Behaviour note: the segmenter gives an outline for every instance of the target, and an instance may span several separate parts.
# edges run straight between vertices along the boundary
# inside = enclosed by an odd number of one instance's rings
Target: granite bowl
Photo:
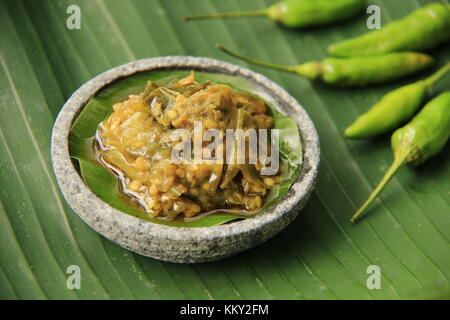
[[[170,56],[135,61],[113,68],[88,81],[73,94],[60,111],[53,128],[51,147],[51,154],[54,171],[61,191],[69,205],[89,226],[102,235],[123,247],[139,254],[161,260],[180,263],[193,263],[213,261],[233,255],[260,244],[277,234],[292,222],[304,206],[314,186],[318,169],[320,156],[318,135],[311,120],[300,104],[282,88],[264,76],[239,66],[210,58],[177,56]],[[119,79],[142,72],[182,69],[225,74],[244,78],[258,85],[278,102],[278,107],[296,121],[299,128],[303,146],[303,163],[300,175],[288,192],[279,202],[261,213],[251,218],[213,227],[191,228],[181,228],[152,223],[126,214],[110,206],[94,194],[85,184],[81,178],[70,157],[68,139],[71,126],[78,115],[87,103],[101,89]]]

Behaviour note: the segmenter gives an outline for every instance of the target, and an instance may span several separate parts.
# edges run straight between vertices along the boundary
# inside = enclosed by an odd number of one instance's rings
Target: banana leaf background
[[[366,110],[389,90],[426,76],[433,70],[391,84],[363,89],[336,89],[309,82],[297,76],[245,64],[223,54],[212,46],[217,42],[245,54],[272,62],[293,64],[326,57],[326,45],[367,31],[365,14],[337,25],[306,30],[287,30],[264,18],[205,21],[183,23],[180,17],[190,14],[263,8],[274,2],[267,0],[158,0],[22,1],[0,0],[0,299],[393,299],[450,298],[450,184],[449,147],[421,167],[401,169],[364,220],[354,226],[349,223],[350,216],[367,196],[387,168],[392,158],[388,135],[371,141],[347,141],[342,136],[342,131],[358,115]],[[171,264],[136,255],[119,247],[91,230],[66,204],[55,182],[49,155],[51,129],[59,110],[74,90],[97,74],[117,65],[136,59],[163,55],[188,55],[212,57],[244,65],[267,76],[287,89],[306,109],[315,123],[321,139],[322,161],[316,189],[306,207],[294,223],[273,239],[256,248],[219,262],[191,265]],[[381,7],[383,25],[429,2],[424,0],[370,0]],[[81,7],[81,30],[67,30],[67,6],[76,3]],[[81,290],[70,290],[66,288],[67,269],[72,264],[81,268]],[[369,290],[366,285],[369,265],[379,265],[382,274],[381,289]],[[450,58],[450,45],[445,45],[431,52],[436,59],[436,68]],[[440,85],[449,89],[449,77]]]

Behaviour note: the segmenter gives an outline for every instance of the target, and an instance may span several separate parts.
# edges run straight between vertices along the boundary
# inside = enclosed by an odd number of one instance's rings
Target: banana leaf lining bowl
[[[73,210],[93,229],[110,240],[129,250],[142,255],[166,261],[181,263],[189,263],[215,261],[233,255],[262,243],[277,234],[294,220],[307,201],[314,186],[319,164],[320,153],[318,136],[312,121],[298,102],[279,86],[265,77],[242,67],[214,59],[198,57],[170,56],[135,61],[110,69],[87,82],[72,95],[62,108],[55,122],[52,135],[51,152],[53,166],[57,181],[64,197]],[[127,214],[114,208],[102,200],[87,187],[71,158],[69,150],[69,136],[72,125],[77,117],[89,101],[102,89],[121,79],[141,73],[160,70],[191,70],[228,75],[245,79],[253,83],[277,102],[277,106],[281,111],[295,120],[300,133],[303,154],[300,174],[289,190],[280,201],[253,217],[218,226],[190,228],[167,226],[144,220]]]

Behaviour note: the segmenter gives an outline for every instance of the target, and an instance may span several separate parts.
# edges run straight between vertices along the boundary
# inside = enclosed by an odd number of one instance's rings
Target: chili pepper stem
[[[276,69],[290,72],[297,73],[297,68],[294,66],[287,66],[265,62],[251,58],[241,55],[240,55],[225,48],[219,44],[216,44],[215,47],[228,54],[238,59],[251,63],[267,67]]]
[[[423,80],[427,88],[430,88],[441,78],[449,71],[450,71],[450,62],[448,62],[436,72],[424,80]]]
[[[185,21],[193,20],[206,19],[227,18],[248,17],[263,16],[267,16],[268,14],[268,9],[264,9],[260,10],[250,11],[224,13],[210,14],[201,15],[187,16],[183,17],[184,22]]]
[[[411,150],[410,148],[402,148],[402,150],[396,151],[393,162],[381,180],[370,195],[369,197],[350,219],[351,222],[355,222],[360,219],[366,210],[373,202],[383,190],[388,183],[392,178],[399,168],[407,162],[407,158]]]

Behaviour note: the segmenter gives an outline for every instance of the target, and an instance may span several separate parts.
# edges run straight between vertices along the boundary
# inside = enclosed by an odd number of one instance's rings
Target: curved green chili
[[[323,25],[343,20],[353,16],[361,12],[365,6],[365,0],[287,0],[276,3],[266,9],[244,12],[237,12],[201,15],[184,17],[185,21],[197,19],[226,18],[258,16],[265,16],[280,23],[285,26],[294,28],[299,27],[305,27]]]
[[[345,129],[344,136],[348,138],[361,139],[374,137],[393,130],[413,116],[413,115],[421,105],[426,96],[428,96],[434,83],[450,70],[450,62],[426,79],[399,88],[387,94],[368,111],[357,118],[350,126]]]
[[[320,62],[315,61],[293,66],[286,66],[264,62],[237,54],[226,49],[220,45],[216,44],[216,47],[230,55],[242,60],[267,67],[295,73],[311,80],[318,80],[333,86],[346,87],[353,87],[364,86],[372,84],[383,83],[409,75],[424,69],[432,65],[434,59],[430,56],[422,53],[409,52],[393,53],[382,55],[364,57],[342,58],[328,58]]]
[[[442,150],[450,136],[450,91],[446,91],[425,105],[425,106],[408,124],[394,132],[391,139],[392,148],[394,153],[394,161],[382,179],[365,202],[357,211],[351,219],[352,222],[357,221],[385,187],[400,167],[407,163],[417,165],[422,163]]]
[[[380,29],[372,31],[360,36],[330,45],[327,50],[331,55],[345,57],[380,54],[389,52],[410,51],[420,51],[430,49],[450,39],[450,5],[446,5],[439,3],[432,3],[411,13],[402,19],[392,22]]]

